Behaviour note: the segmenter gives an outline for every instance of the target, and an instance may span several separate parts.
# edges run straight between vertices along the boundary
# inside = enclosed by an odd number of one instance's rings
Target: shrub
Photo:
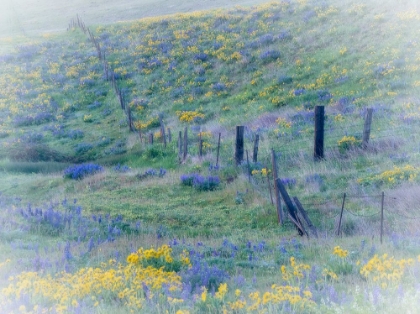
[[[357,137],[351,136],[345,136],[338,141],[338,146],[340,153],[344,153],[349,150],[349,149],[357,146],[361,144],[361,141],[356,138]]]
[[[78,179],[82,179],[87,176],[90,175],[94,174],[103,170],[103,169],[104,168],[99,165],[91,163],[86,163],[88,164],[75,165],[68,167],[64,172],[64,177],[76,180]]]
[[[52,149],[48,146],[44,144],[36,143],[14,143],[9,149],[7,154],[10,159],[16,161],[28,161],[32,162],[45,161],[68,161],[69,158],[58,152]]]

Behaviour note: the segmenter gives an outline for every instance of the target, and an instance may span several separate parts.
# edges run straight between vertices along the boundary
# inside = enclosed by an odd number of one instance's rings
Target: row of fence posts
[[[306,229],[305,224],[314,237],[318,237],[317,229],[311,221],[301,203],[297,197],[290,198],[285,186],[279,178],[275,151],[272,148],[271,152],[272,172],[274,184],[274,194],[272,191],[269,174],[267,172],[267,180],[271,202],[274,206],[274,199],[279,224],[284,224],[287,216],[296,227],[300,236],[305,235],[309,237],[309,233]],[[324,158],[324,130],[325,112],[323,106],[316,106],[315,111],[314,161],[316,161]],[[241,165],[244,161],[244,156],[246,155],[248,178],[250,181],[251,175],[251,171],[248,151],[244,149],[244,134],[245,130],[244,126],[236,126],[235,150],[234,157],[237,166]],[[179,130],[177,146],[178,150],[179,161],[184,162],[188,155],[188,127],[184,127],[184,134]],[[366,149],[368,145],[372,120],[372,109],[368,107],[364,126],[362,144],[363,149]],[[254,137],[252,162],[256,163],[258,160],[259,136],[258,134]],[[337,230],[337,236],[342,235],[341,228],[346,197],[346,193],[344,193]],[[166,148],[166,138],[165,127],[160,116],[160,132],[162,143]],[[384,194],[382,193],[380,238],[381,244],[383,237],[383,218]],[[216,168],[219,164],[221,135],[219,132],[218,137],[216,161]],[[200,157],[202,157],[203,140],[200,132],[198,140],[198,152]],[[167,127],[168,141],[171,142],[171,129]],[[153,144],[153,133],[149,133],[149,144]],[[284,213],[282,207],[282,199],[285,204],[287,210],[287,214]]]
[[[278,221],[279,225],[285,223],[285,216],[282,209],[282,199],[287,207],[287,216],[297,228],[299,234],[310,236],[306,230],[302,221],[304,221],[313,235],[317,238],[317,231],[297,197],[293,197],[293,202],[284,185],[279,178],[278,174],[276,154],[273,148],[271,154],[272,168],[272,172],[274,184],[274,196]],[[314,135],[314,161],[324,159],[324,129],[325,113],[324,106],[315,106],[314,122],[315,126]],[[237,166],[242,165],[244,158],[244,126],[236,126],[235,154],[235,161]],[[371,127],[373,109],[368,107],[364,125],[362,143],[362,148],[367,149],[369,140]],[[257,162],[259,136],[257,135],[254,141],[253,162]],[[381,217],[381,244],[383,233],[383,206],[382,204]],[[246,151],[248,170],[248,175],[249,181],[251,172],[249,162],[248,151]],[[267,180],[272,204],[273,199],[270,182]],[[340,231],[342,215],[341,211],[340,220],[338,230]],[[344,208],[345,196],[343,200],[342,211]],[[269,179],[268,174],[266,179]]]

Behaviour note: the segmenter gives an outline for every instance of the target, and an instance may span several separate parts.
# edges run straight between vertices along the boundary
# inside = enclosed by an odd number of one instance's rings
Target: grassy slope
[[[113,175],[102,177],[94,185],[94,194],[89,183],[74,184],[89,187],[83,189],[56,177],[47,195],[37,186],[44,186],[44,178],[34,176],[34,183],[27,182],[11,187],[9,182],[4,182],[5,193],[21,193],[30,201],[43,202],[53,195],[79,198],[88,211],[123,212],[127,217],[165,222],[178,228],[187,222],[182,216],[190,217],[190,208],[173,198],[156,200],[154,182],[144,184],[133,179],[133,174],[148,166],[171,168],[172,180],[165,182],[167,187],[198,210],[205,205],[218,207],[222,198],[221,209],[213,213],[236,212],[235,195],[239,189],[252,191],[247,194],[248,211],[242,212],[247,218],[253,211],[258,226],[274,226],[275,215],[259,208],[271,207],[264,183],[254,184],[255,191],[241,184],[240,188],[231,187],[204,198],[212,201],[197,202],[194,194],[178,187],[177,175],[199,169],[205,173],[206,165],[214,160],[217,131],[223,132],[222,163],[228,170],[231,164],[233,125],[245,123],[249,129],[246,146],[251,149],[251,137],[258,131],[263,139],[260,144],[260,159],[263,166],[270,166],[270,148],[280,151],[280,176],[296,179],[297,183],[293,191],[316,212],[321,209],[311,205],[330,198],[333,206],[339,206],[341,193],[377,195],[381,189],[394,187],[387,176],[374,177],[395,166],[418,165],[418,157],[415,145],[418,121],[416,47],[415,39],[417,16],[407,8],[394,8],[392,2],[359,4],[335,3],[319,4],[315,1],[268,5],[257,8],[237,8],[226,11],[204,12],[98,27],[94,31],[106,53],[109,65],[124,78],[118,82],[133,110],[135,121],[145,124],[156,118],[158,113],[164,113],[164,122],[176,132],[188,124],[180,122],[176,112],[180,110],[198,110],[204,114],[204,120],[198,124],[201,130],[213,132],[208,141],[211,147],[203,167],[195,157],[196,143],[191,149],[191,161],[199,167],[176,167],[175,144],[165,151],[166,157],[161,160],[152,158],[153,150],[138,143],[137,136],[128,134],[124,116],[109,83],[103,80],[100,63],[90,42],[77,30],[47,41],[36,42],[9,55],[2,64],[4,70],[2,108],[3,157],[38,158],[28,147],[47,145],[55,159],[66,162],[95,159],[99,162],[124,162],[135,168],[126,184],[129,193],[116,188],[116,182],[127,180]],[[375,108],[372,149],[366,153],[359,152],[342,155],[337,151],[337,143],[344,135],[361,137],[365,109],[368,105]],[[316,104],[327,105],[326,161],[314,164],[311,159],[313,125],[307,116]],[[47,112],[52,120],[20,125],[20,121]],[[418,174],[415,168],[395,175],[396,184]],[[352,200],[357,210],[372,210],[377,207],[375,201],[359,204],[357,198]],[[197,228],[212,225],[197,216],[195,221]],[[146,210],[136,200],[136,194],[148,195],[143,200]],[[263,57],[274,51],[280,51],[280,59]],[[164,211],[156,218],[155,209],[173,208],[177,211]],[[126,155],[114,155],[120,144]],[[4,169],[13,169],[13,165],[4,161]],[[83,137],[70,137],[75,132],[83,133]],[[158,131],[148,126],[147,131]],[[317,176],[322,179],[311,182]]]
[[[259,127],[262,137],[260,152],[262,164],[269,166],[269,154],[272,147],[281,152],[279,165],[282,177],[296,178],[297,184],[289,191],[302,199],[323,235],[332,235],[335,221],[327,218],[339,212],[342,192],[348,191],[346,207],[356,213],[369,215],[378,209],[380,199],[360,196],[378,195],[385,188],[387,208],[405,215],[418,216],[418,190],[409,175],[417,175],[419,113],[417,88],[419,80],[415,39],[418,34],[418,15],[398,17],[399,10],[412,12],[409,6],[394,7],[393,2],[369,2],[362,6],[349,2],[329,2],[337,11],[327,6],[317,10],[318,3],[299,1],[292,10],[280,8],[280,19],[265,23],[269,29],[258,23],[259,19],[272,19],[272,9],[232,9],[226,18],[222,12],[203,13],[199,16],[168,17],[170,31],[160,19],[132,24],[123,23],[94,29],[97,35],[109,32],[108,57],[114,68],[120,60],[123,68],[134,75],[120,84],[128,89],[128,99],[147,98],[150,106],[135,114],[138,121],[146,121],[164,111],[166,123],[176,132],[188,124],[180,122],[175,111],[201,108],[207,117],[200,125],[204,130],[213,131],[210,141],[213,146],[203,163],[192,155],[185,165],[177,166],[174,142],[165,150],[156,145],[157,151],[167,154],[162,158],[153,158],[151,148],[139,144],[137,136],[128,133],[124,118],[109,84],[102,80],[94,49],[82,34],[76,30],[29,46],[36,48],[29,62],[25,55],[0,64],[1,70],[10,80],[1,80],[1,124],[2,144],[0,168],[4,168],[0,185],[2,208],[25,207],[27,203],[43,206],[46,202],[77,198],[87,214],[120,214],[132,221],[141,220],[147,225],[162,225],[168,230],[166,236],[195,237],[196,241],[204,239],[210,247],[220,245],[220,237],[229,236],[231,240],[244,246],[247,240],[258,241],[264,237],[274,249],[280,237],[296,234],[291,225],[278,229],[274,210],[264,183],[255,176],[253,184],[248,184],[246,176],[232,168],[232,147],[233,125],[245,122],[253,132]],[[85,157],[108,163],[106,172],[79,181],[64,180],[61,172],[49,172],[68,164],[47,162],[35,164],[10,160],[11,146],[27,139],[28,133],[42,134],[41,143],[63,154],[65,162],[72,162],[76,146],[83,142],[95,145]],[[0,252],[21,262],[1,269],[0,285],[6,285],[8,274],[32,268],[38,249],[31,249],[37,244],[50,250],[49,259],[60,262],[62,250],[49,248],[68,240],[30,233],[19,227],[22,221],[7,212],[1,217]],[[172,37],[178,72],[170,74],[164,67],[151,68],[149,75],[131,66],[140,60],[149,63],[156,56],[165,62],[173,61],[156,51],[134,58],[135,45],[170,35],[176,29],[190,30],[193,45],[210,51],[210,60],[204,64],[194,59],[195,52],[188,52]],[[196,171],[207,173],[207,166],[215,160],[215,136],[220,129],[223,133],[222,159],[223,179],[238,174],[240,178],[219,191],[198,193],[179,184],[180,174]],[[242,62],[226,61],[210,48],[219,34],[228,37],[226,28],[201,30],[203,24],[214,25],[216,18],[234,26],[241,36],[227,38],[226,56],[268,34],[288,30],[292,36],[286,40],[244,49]],[[352,218],[346,213],[345,224],[347,235],[359,231],[363,236],[339,241],[354,254],[352,264],[359,258],[366,259],[368,248],[376,254],[377,218]],[[304,119],[305,109],[319,103],[327,106],[327,159],[318,163],[311,162],[312,122]],[[138,238],[126,237],[94,250],[87,260],[79,261],[81,265],[95,265],[114,256],[115,250],[125,255],[131,246],[160,245],[152,230]],[[344,135],[360,135],[363,122],[363,109],[368,106],[375,107],[372,148],[366,152],[351,151],[343,155],[338,152],[337,142]],[[336,265],[337,260],[329,257],[334,243],[322,240],[318,243],[302,241],[304,248],[295,252],[302,259],[318,265]],[[58,107],[52,122],[20,127],[13,126],[13,118],[43,111],[51,112],[51,99],[39,96],[43,92],[53,95]],[[267,261],[268,268],[241,267],[248,279],[257,273],[259,287],[266,288],[278,274],[269,267],[275,258],[268,253],[261,260],[261,266]],[[222,79],[231,84],[226,93],[209,97],[199,94],[188,100],[197,86],[194,80],[204,67],[207,80],[202,86],[208,93]],[[418,255],[416,243],[402,239],[377,249],[401,257]],[[412,222],[387,214],[386,232],[416,231],[416,220]],[[135,176],[151,166],[169,169],[165,177],[140,180]],[[67,75],[68,67],[81,62],[84,68],[76,75],[67,77],[64,83],[55,85],[51,77],[55,74]],[[58,125],[65,131],[82,130],[84,138],[57,137],[44,126],[54,127]],[[371,177],[394,167],[414,165],[414,170],[378,178]],[[120,155],[107,155],[102,152],[122,139],[128,153]],[[354,269],[350,274],[343,271],[342,282],[353,287],[361,281]],[[281,58],[272,62],[263,62],[260,57],[261,52],[279,49]],[[130,172],[123,174],[112,171],[110,166],[120,161],[133,167]],[[91,70],[96,81],[93,86],[80,86],[80,78]],[[170,91],[163,91],[155,84],[163,78],[174,81]],[[95,98],[90,97],[99,89],[101,108],[88,108]],[[331,99],[321,100],[316,93],[325,89],[333,95]],[[74,256],[85,250],[86,242],[72,246]],[[290,76],[293,82],[284,86],[278,83],[281,75]],[[287,102],[286,107],[273,103],[274,95]],[[183,86],[185,95],[174,97],[173,90]],[[102,23],[86,14],[88,24]],[[84,115],[92,115],[94,122],[83,122]],[[57,74],[51,66],[51,61],[60,64]],[[413,303],[406,298],[404,307],[410,310]],[[367,246],[362,255],[360,245],[361,238]],[[294,96],[303,86],[307,94]],[[103,136],[110,139],[104,144],[98,144]],[[111,111],[110,115],[101,115],[105,107]],[[359,184],[357,179],[366,179],[369,184]],[[55,23],[53,29],[62,29],[63,25]],[[286,123],[274,123],[280,116]],[[246,254],[238,259],[245,265]],[[251,140],[247,138],[247,148],[251,150]],[[251,36],[248,28],[258,31]],[[287,258],[280,256],[281,262],[287,263]],[[16,97],[19,89],[25,96]]]

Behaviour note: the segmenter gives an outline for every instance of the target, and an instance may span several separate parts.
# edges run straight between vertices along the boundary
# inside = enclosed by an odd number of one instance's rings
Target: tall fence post
[[[242,162],[244,158],[244,126],[236,126],[236,133],[235,152],[235,158],[236,166],[239,166]]]
[[[341,226],[343,213],[345,204],[346,194],[347,193],[344,193],[343,198],[341,210],[340,215],[337,231],[337,236],[340,236],[341,232]]]
[[[168,136],[168,142],[171,143],[172,142],[172,138],[171,129],[169,128],[167,128]]]
[[[220,148],[221,138],[221,134],[219,131],[218,138],[217,151],[216,166],[217,167],[218,167],[219,161]]]
[[[154,140],[154,136],[153,133],[149,133],[149,144],[152,145],[153,145]]]
[[[381,216],[380,233],[380,242],[382,245],[383,241],[383,235],[384,219],[384,192],[382,192],[381,195]]]
[[[314,145],[314,158],[315,160],[319,160],[324,158],[324,106],[316,106],[315,109],[315,124]]]
[[[167,145],[165,130],[165,128],[162,117],[160,115],[159,118],[161,131],[161,135],[164,146],[165,149]]]
[[[251,182],[251,169],[250,165],[249,160],[248,150],[246,150],[247,165],[248,171],[248,181]]]
[[[185,127],[184,132],[184,136],[183,147],[184,145],[183,154],[183,159],[185,162],[188,152],[188,127]]]
[[[276,156],[273,148],[272,151],[272,169],[274,184],[274,193],[275,197],[278,220],[279,225],[284,223],[284,217],[283,212],[281,206],[281,200],[277,186],[277,180],[278,176],[277,171],[277,165]]]
[[[201,158],[203,154],[203,144],[202,135],[200,131],[199,136],[199,157]]]
[[[182,136],[182,131],[179,131],[178,142],[178,157],[180,162],[181,162],[183,153],[183,149]]]
[[[367,148],[370,136],[372,119],[373,110],[372,108],[368,108],[365,120],[363,133],[362,148],[365,149]]]
[[[253,162],[256,163],[257,163],[258,157],[258,152],[259,138],[259,134],[256,134],[254,142],[253,157]]]

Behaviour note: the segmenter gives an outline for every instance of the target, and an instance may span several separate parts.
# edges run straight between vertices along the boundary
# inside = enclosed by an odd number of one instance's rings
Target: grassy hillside
[[[1,33],[15,36],[19,29],[33,28],[33,33],[0,40],[16,45],[0,56],[0,191],[1,215],[0,250],[15,263],[0,260],[0,286],[7,286],[8,275],[33,270],[39,272],[29,280],[41,284],[46,273],[57,275],[63,270],[76,277],[53,280],[68,283],[54,287],[64,295],[89,267],[97,267],[98,276],[110,276],[111,270],[141,272],[147,266],[177,271],[183,284],[172,277],[174,287],[159,290],[164,279],[153,273],[143,283],[116,278],[115,288],[91,288],[66,300],[52,297],[46,286],[33,295],[30,285],[22,289],[32,297],[13,299],[26,277],[16,277],[15,284],[2,292],[7,298],[0,306],[7,311],[18,310],[23,303],[29,312],[36,304],[54,311],[94,311],[109,312],[123,304],[126,310],[200,312],[251,312],[255,310],[302,312],[339,312],[341,306],[356,313],[383,311],[393,313],[394,307],[387,301],[397,297],[408,311],[416,307],[418,291],[412,277],[418,272],[417,221],[420,214],[418,191],[420,113],[418,88],[420,84],[418,45],[420,14],[412,0],[397,5],[392,1],[278,1],[259,5],[252,1],[204,2],[200,8],[224,8],[183,13],[198,7],[197,2],[139,4],[106,2],[81,14],[92,36],[73,24],[67,31],[36,37],[45,31],[65,29],[77,10],[88,5],[76,2],[64,7],[69,20],[45,22],[38,10],[54,5],[43,2],[33,13],[10,3],[2,14],[18,24],[13,12],[28,21],[15,28],[0,24]],[[319,240],[295,238],[297,232],[290,221],[279,227],[272,194],[271,151],[276,153],[279,176],[292,196],[298,196],[318,230]],[[234,155],[235,129],[236,125],[245,125],[245,147],[251,160],[255,136],[260,137],[258,161],[235,166]],[[325,106],[325,159],[313,161],[314,107]],[[368,107],[374,110],[369,145],[364,149],[361,140]],[[186,160],[179,159],[177,138],[187,128],[190,146]],[[159,253],[143,256],[137,247],[157,247],[165,244],[172,246],[174,265],[163,247]],[[385,208],[385,244],[379,247],[380,209]],[[171,130],[172,140],[163,147],[160,121]],[[335,238],[341,207],[345,208],[342,227],[345,239]],[[219,162],[216,167],[218,134],[222,135]],[[27,15],[43,21],[34,29]],[[205,279],[210,266],[216,267],[207,283]],[[199,138],[203,139],[203,156],[199,156]],[[189,271],[185,259],[188,254],[192,264]],[[104,11],[113,12],[101,21]],[[223,291],[223,283],[228,283],[228,293]],[[154,145],[147,141],[153,133]]]

